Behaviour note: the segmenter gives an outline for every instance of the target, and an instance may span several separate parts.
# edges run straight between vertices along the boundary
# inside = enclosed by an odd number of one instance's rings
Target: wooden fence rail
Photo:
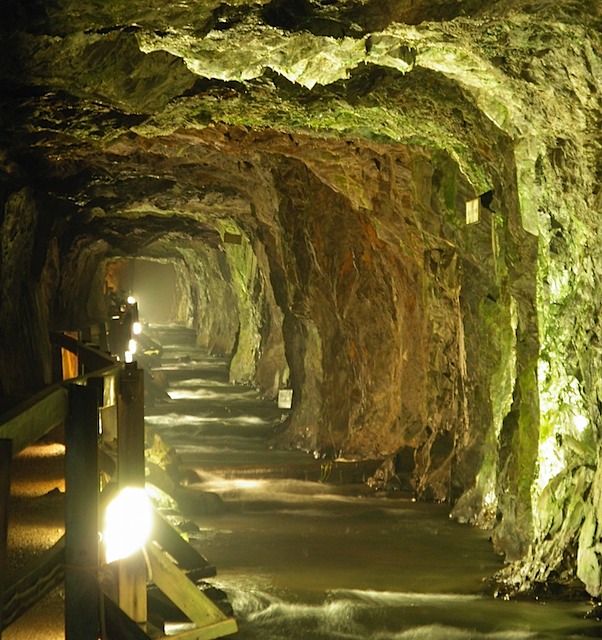
[[[42,391],[5,413],[0,419],[0,438],[12,440],[12,453],[13,457],[54,429],[64,423],[67,412],[67,390],[63,385],[57,384]]]
[[[4,593],[4,605],[1,629],[7,628],[41,600],[64,580],[65,550],[65,539],[64,534],[56,543],[28,568],[26,572],[15,582],[7,587]]]
[[[53,335],[52,343],[77,355],[78,369],[85,374],[53,386],[0,417],[0,633],[64,579],[65,585],[65,640],[147,640],[147,562],[152,569],[152,581],[198,628],[170,637],[175,640],[212,640],[237,632],[237,622],[227,615],[195,584],[193,577],[215,576],[215,569],[159,515],[155,514],[155,531],[144,552],[120,561],[114,575],[117,586],[116,594],[103,593],[106,586],[100,578],[98,535],[100,492],[110,473],[103,474],[98,441],[116,442],[116,473],[111,484],[143,487],[145,483],[144,438],[144,374],[135,364],[119,364],[109,355],[66,336]],[[8,512],[7,507],[10,482],[10,459],[59,425],[65,425],[65,478],[66,482],[65,517],[66,534],[12,585],[4,585]]]

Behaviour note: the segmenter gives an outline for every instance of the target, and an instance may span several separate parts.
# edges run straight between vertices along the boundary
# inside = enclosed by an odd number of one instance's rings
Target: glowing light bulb
[[[142,549],[151,535],[153,515],[151,503],[146,491],[142,488],[126,487],[109,504],[105,512],[105,524],[103,532],[103,541],[106,552],[106,562],[110,563],[125,558]]]

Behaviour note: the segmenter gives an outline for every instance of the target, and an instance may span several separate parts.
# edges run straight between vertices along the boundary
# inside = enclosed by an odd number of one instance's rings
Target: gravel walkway
[[[11,500],[9,506],[8,559],[7,583],[11,583],[27,565],[55,543],[64,534],[64,446],[53,443],[37,443],[19,454],[13,461],[11,473]],[[2,640],[64,640],[64,592],[61,585],[2,633]]]

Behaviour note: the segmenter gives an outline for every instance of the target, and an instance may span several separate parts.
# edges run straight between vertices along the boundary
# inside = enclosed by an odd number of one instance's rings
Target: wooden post
[[[106,321],[101,321],[98,326],[98,341],[100,350],[105,352],[109,352],[109,348],[108,335],[107,325]]]
[[[120,383],[121,371],[118,374],[114,373],[103,376],[103,385],[101,406],[100,410],[102,419],[102,441],[106,444],[116,443],[118,436],[118,397],[119,391],[118,384]]]
[[[144,382],[143,371],[134,363],[125,365],[121,380],[121,391],[118,401],[119,406],[118,439],[118,475],[120,488],[131,487],[145,488],[144,425]],[[147,621],[147,590],[146,563],[141,552],[119,562],[119,607],[131,618],[145,629]]]
[[[99,604],[100,592],[98,578],[98,498],[99,484],[98,461],[98,399],[97,390],[93,385],[89,388],[73,384],[69,388],[69,409],[66,426],[65,480],[66,484],[65,509],[65,640],[97,640],[99,636]]]
[[[7,568],[7,550],[8,528],[8,504],[10,496],[10,476],[12,457],[12,440],[8,439],[0,439],[0,639],[2,635],[3,622],[4,594],[6,587],[5,579]]]
[[[120,487],[130,486],[139,487],[145,487],[144,424],[144,381],[143,370],[137,368],[137,363],[125,364],[121,379],[121,385],[118,434],[118,467]]]
[[[52,377],[52,382],[55,383],[61,382],[64,378],[63,379],[62,358],[61,347],[55,344],[51,344],[51,355]]]

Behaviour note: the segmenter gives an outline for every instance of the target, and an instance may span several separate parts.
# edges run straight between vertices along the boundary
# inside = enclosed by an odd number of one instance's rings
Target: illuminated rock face
[[[303,448],[325,456],[379,458],[389,472],[404,467],[419,498],[452,501],[456,518],[492,528],[494,544],[512,562],[501,577],[510,593],[555,579],[601,596],[601,552],[597,545],[602,532],[600,290],[599,118],[602,77],[601,11],[595,2],[290,2],[72,2],[62,0],[47,8],[45,2],[6,2],[2,26],[2,208],[0,283],[2,288],[0,372],[4,396],[17,397],[51,380],[47,327],[72,328],[103,313],[102,288],[109,274],[118,279],[116,263],[136,256],[174,266],[176,294],[171,318],[197,328],[199,345],[232,356],[230,379],[260,386],[272,397],[282,386],[294,389],[294,407],[276,444]],[[479,216],[469,225],[467,208]]]

